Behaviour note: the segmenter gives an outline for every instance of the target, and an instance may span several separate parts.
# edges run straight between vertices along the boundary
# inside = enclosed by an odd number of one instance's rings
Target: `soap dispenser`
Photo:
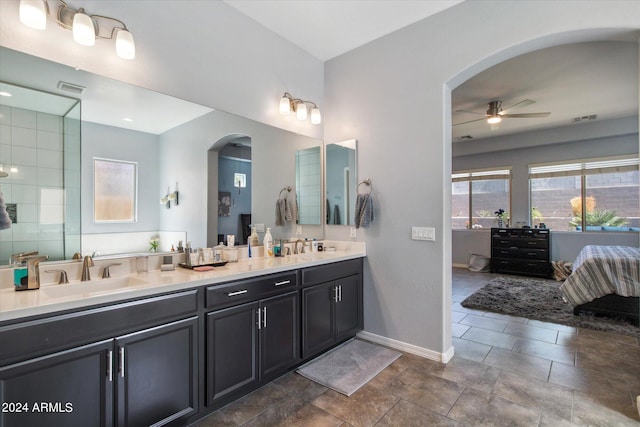
[[[265,254],[266,257],[272,257],[273,255],[273,241],[271,233],[271,228],[267,226],[266,232],[263,239],[263,242]]]
[[[255,226],[252,226],[252,231],[250,236],[249,237],[250,245],[253,247],[260,245],[259,238],[257,231]]]

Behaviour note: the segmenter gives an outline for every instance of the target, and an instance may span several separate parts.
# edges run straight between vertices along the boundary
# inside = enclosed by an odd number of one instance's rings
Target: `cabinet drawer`
[[[314,267],[306,268],[302,270],[302,286],[305,286],[332,281],[340,278],[362,273],[362,259],[355,259],[353,260],[343,261],[325,265]]]
[[[495,247],[492,250],[492,258],[523,258],[537,260],[548,260],[549,256],[549,251],[546,249],[509,247],[505,248]]]
[[[197,310],[197,289],[177,293],[169,294],[56,316],[0,327],[0,365],[26,359],[79,345],[85,344],[143,328],[157,325],[195,314]]]
[[[492,247],[497,248],[532,248],[547,249],[549,245],[548,239],[544,238],[528,237],[519,238],[511,237],[492,237]]]
[[[512,259],[492,258],[492,268],[494,272],[499,272],[531,275],[543,277],[548,277],[550,274],[550,262],[543,260],[532,260]]]
[[[297,287],[297,274],[294,270],[293,272],[281,273],[262,277],[255,279],[249,279],[218,285],[213,285],[206,288],[206,308],[216,308],[229,307],[243,302],[252,301],[283,292],[289,291]]]

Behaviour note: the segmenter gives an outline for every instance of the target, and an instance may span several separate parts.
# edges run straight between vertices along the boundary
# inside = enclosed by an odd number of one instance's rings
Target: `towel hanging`
[[[356,193],[361,194],[367,194],[371,193],[372,189],[371,182],[372,181],[368,178],[359,183],[356,190]],[[361,188],[359,188],[363,185],[365,185],[364,189],[369,188],[369,191],[365,193],[361,193]]]
[[[356,228],[368,228],[374,219],[373,201],[371,180],[367,178],[358,184],[356,192],[357,192],[355,209],[354,224]],[[365,193],[361,193],[360,190],[361,185],[364,185],[369,188],[369,191]]]

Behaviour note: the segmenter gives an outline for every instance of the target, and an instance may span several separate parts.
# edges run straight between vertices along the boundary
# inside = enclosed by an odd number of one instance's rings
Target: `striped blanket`
[[[573,264],[573,272],[560,287],[567,301],[575,306],[586,303],[603,296],[612,293],[624,296],[640,296],[640,248],[621,246],[602,246],[588,245],[583,248]]]

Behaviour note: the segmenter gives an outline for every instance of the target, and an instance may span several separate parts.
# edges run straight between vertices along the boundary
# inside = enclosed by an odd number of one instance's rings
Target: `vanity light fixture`
[[[315,103],[310,101],[307,101],[294,97],[286,91],[280,100],[279,109],[280,113],[284,115],[295,112],[298,120],[307,120],[308,111],[307,104],[311,107],[310,116],[310,120],[312,124],[320,124],[322,120],[320,111]]]
[[[22,23],[32,28],[40,30],[46,29],[47,16],[51,16],[61,27],[72,31],[74,40],[78,43],[85,46],[94,46],[96,38],[115,39],[115,47],[117,55],[124,59],[135,59],[135,45],[132,34],[128,30],[124,22],[114,18],[100,15],[88,15],[83,8],[76,10],[71,8],[62,0],[20,0],[19,16]]]
[[[168,210],[171,206],[171,202],[173,202],[174,206],[180,205],[179,204],[179,198],[178,185],[176,181],[176,187],[175,191],[171,192],[169,187],[168,187],[166,196],[162,197],[160,200],[160,204],[164,206]]]

